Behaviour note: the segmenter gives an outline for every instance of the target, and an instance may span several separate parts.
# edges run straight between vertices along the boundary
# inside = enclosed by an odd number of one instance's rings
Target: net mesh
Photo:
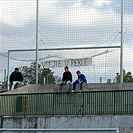
[[[76,71],[79,70],[86,75],[88,83],[99,83],[102,77],[102,82],[107,82],[108,79],[114,80],[116,73],[120,71],[120,48],[106,48],[109,47],[113,47],[120,46],[121,42],[121,0],[65,0],[57,1],[59,0],[39,0],[39,18],[38,23],[39,27],[38,34],[38,45],[39,49],[45,49],[38,52],[39,64],[46,61],[57,60],[88,58],[92,58],[92,64],[88,66],[69,67],[69,68],[73,75],[73,79],[77,79]],[[0,73],[0,80],[3,81],[4,77],[4,70],[8,68],[8,52],[10,51],[9,61],[10,65],[10,74],[14,69],[15,67],[30,66],[31,62],[36,60],[36,51],[29,51],[36,48],[36,0],[1,0],[1,43],[1,51],[0,56],[1,60]],[[124,37],[123,41],[124,47],[124,64],[123,68],[128,71],[132,71],[132,49],[133,51],[132,42],[132,35],[133,37],[132,28],[132,6],[133,0],[124,1],[124,28],[123,26],[124,33]],[[62,73],[64,72],[64,67],[53,67],[49,69],[56,73],[54,73],[55,76],[62,77]],[[80,49],[59,50],[61,48],[78,48]],[[92,49],[81,49],[84,47],[95,47]],[[48,49],[52,49],[56,47],[56,50],[45,50]],[[100,47],[107,47],[105,48],[98,48]]]

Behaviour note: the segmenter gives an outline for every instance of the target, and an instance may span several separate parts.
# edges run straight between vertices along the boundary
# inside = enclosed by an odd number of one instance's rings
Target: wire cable
[[[34,44],[35,38],[35,36],[31,45],[30,49],[32,49],[32,48]],[[26,54],[25,59],[29,56],[30,51]],[[21,66],[25,60],[21,60],[23,61],[18,65]],[[32,61],[33,61],[33,60],[32,59]]]
[[[51,41],[42,33],[40,29],[39,30],[40,34],[49,42],[52,44],[53,44],[59,47],[63,47]]]
[[[117,30],[108,38],[103,42],[99,44],[101,45],[102,44],[103,44],[109,40],[117,33],[118,34],[120,30],[119,28],[118,30]]]

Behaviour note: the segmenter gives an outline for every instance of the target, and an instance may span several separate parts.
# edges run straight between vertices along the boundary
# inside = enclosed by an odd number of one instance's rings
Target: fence
[[[101,91],[103,92],[97,91],[93,92],[69,93],[56,93],[26,94],[15,94],[1,95],[0,98],[0,106],[1,104],[0,112],[1,116],[18,116],[18,115],[22,116],[26,116],[33,115],[31,116],[38,115],[91,115],[112,114],[114,115],[119,114],[132,114],[133,112],[133,91],[129,90],[124,90],[120,91]]]

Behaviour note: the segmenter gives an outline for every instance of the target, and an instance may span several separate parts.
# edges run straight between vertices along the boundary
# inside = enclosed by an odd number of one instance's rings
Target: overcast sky
[[[121,9],[121,5],[120,0],[39,0],[39,48],[63,47],[78,47],[89,46],[87,47],[96,46],[116,46],[120,45],[120,33],[121,15],[120,13]],[[36,47],[35,39],[36,21],[36,0],[0,0],[0,18],[2,31],[0,37],[1,35],[1,45],[2,53],[6,52],[13,49],[31,49]],[[132,7],[133,0],[126,0],[124,3],[124,49],[125,47],[124,56],[124,63],[125,67],[131,71],[132,63],[128,63],[132,61],[132,39],[133,35],[132,28],[132,20],[133,16]],[[85,57],[94,55],[103,52],[94,50],[87,52],[82,51],[78,53],[75,51],[69,52],[70,55],[74,54],[79,58],[80,56]],[[17,53],[11,56],[17,59],[29,59],[35,57],[31,54],[22,55]],[[98,71],[99,65],[104,68],[105,64],[101,65],[106,61],[102,58],[101,63],[97,62],[102,57],[99,57],[95,63],[96,70],[97,68],[96,74]],[[7,64],[5,57],[2,61],[1,72],[2,72],[6,63]],[[65,58],[66,52],[58,52],[52,53],[59,56],[61,54]],[[111,57],[107,60],[114,60],[119,54],[119,49],[118,52],[115,52],[116,56]],[[41,54],[40,57],[41,58],[48,55],[48,51],[47,54]],[[111,64],[113,63],[110,62],[107,66],[109,70]],[[11,69],[16,65],[15,63],[11,65]],[[105,75],[105,71],[104,69],[103,75]],[[119,57],[118,59],[115,61],[119,61]],[[127,64],[127,60],[129,61]]]

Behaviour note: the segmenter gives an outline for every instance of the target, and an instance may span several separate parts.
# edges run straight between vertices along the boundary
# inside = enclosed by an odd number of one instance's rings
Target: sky
[[[39,48],[62,48],[73,47],[112,46],[119,46],[120,44],[121,16],[120,12],[121,8],[120,0],[39,0]],[[8,50],[19,49],[31,49],[36,48],[35,35],[36,37],[36,0],[0,0],[0,6],[1,36],[1,51],[2,55],[7,55]],[[100,56],[93,59],[94,67],[85,69],[80,68],[89,78],[96,77],[91,81],[98,80],[101,76],[106,77],[110,75],[111,79],[118,70],[119,72],[119,49],[108,49],[111,51],[108,55]],[[132,71],[132,38],[133,34],[132,29],[132,20],[133,16],[132,7],[133,0],[126,0],[124,3],[124,28],[124,67],[130,71]],[[69,52],[57,51],[41,53],[39,56],[39,58],[47,57],[49,55],[53,55],[62,56],[62,58],[71,58],[76,56],[77,58],[84,57],[89,57],[101,53],[107,49],[103,49],[101,50],[79,51],[77,52],[73,50]],[[11,56],[17,60],[11,60],[10,67],[10,71],[12,71],[16,65],[19,66],[28,63],[26,62],[19,62],[15,61],[24,59],[27,60],[35,58],[35,54],[27,53],[12,53]],[[7,59],[2,56],[1,70],[2,74],[5,67],[7,67]],[[113,64],[112,62],[117,62],[116,71],[114,71]],[[56,75],[57,73],[59,76],[60,68],[52,71],[57,71]],[[79,68],[71,68],[72,72]],[[100,75],[99,68],[102,70]],[[0,75],[2,80],[3,74]],[[61,71],[63,73],[63,67]],[[90,74],[87,74],[89,70]]]

